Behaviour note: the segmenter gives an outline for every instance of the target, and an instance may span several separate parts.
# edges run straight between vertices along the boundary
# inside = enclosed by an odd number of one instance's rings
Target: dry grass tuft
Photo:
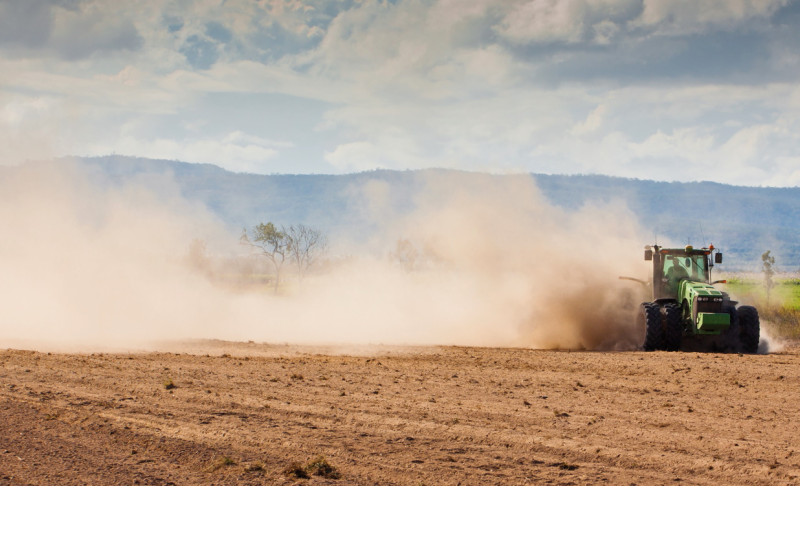
[[[310,477],[304,466],[297,462],[293,462],[284,470],[284,474],[288,477],[295,477],[299,479],[307,479]]]
[[[340,475],[339,471],[327,461],[326,457],[320,455],[311,461],[306,465],[306,469],[310,474],[332,479],[338,479]]]
[[[211,465],[208,470],[211,472],[217,471],[221,468],[236,465],[237,463],[231,458],[227,456],[221,456],[214,461]]]
[[[329,479],[340,479],[340,473],[337,468],[331,465],[323,455],[320,455],[310,461],[304,466],[297,462],[293,462],[284,470],[284,474],[288,477],[294,477],[300,479],[307,479],[313,475],[323,477]]]

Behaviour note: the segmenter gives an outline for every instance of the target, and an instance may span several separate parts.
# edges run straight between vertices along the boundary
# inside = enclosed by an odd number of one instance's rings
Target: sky
[[[345,173],[383,168],[404,170],[434,167],[502,173],[596,174],[673,181],[710,181],[753,186],[800,186],[800,0],[149,0],[122,2],[87,0],[0,0],[0,165],[69,155],[92,156],[115,154],[216,164],[231,171],[259,173]]]

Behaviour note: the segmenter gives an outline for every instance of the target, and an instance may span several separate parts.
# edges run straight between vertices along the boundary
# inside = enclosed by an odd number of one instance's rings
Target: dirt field
[[[450,347],[337,349],[215,342],[162,346],[160,353],[68,354],[13,350],[0,351],[0,485],[290,485],[294,484],[403,485],[796,485],[800,480],[800,347],[760,356],[683,353],[608,353]]]

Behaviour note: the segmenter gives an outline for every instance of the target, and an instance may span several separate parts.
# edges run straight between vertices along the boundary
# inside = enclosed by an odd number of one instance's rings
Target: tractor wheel
[[[638,326],[639,340],[641,347],[644,351],[654,351],[661,347],[663,338],[662,321],[659,305],[652,303],[646,302],[641,304],[638,320]]]
[[[680,349],[683,333],[683,327],[681,309],[678,304],[668,303],[663,308],[664,315],[663,318],[663,348],[667,351],[676,351]]]
[[[723,313],[727,313],[730,318],[730,325],[728,331],[724,336],[721,343],[723,352],[732,353],[738,352],[740,348],[739,327],[739,322],[737,312],[735,306],[731,305],[728,305],[723,308]]]
[[[743,352],[752,354],[757,352],[760,336],[760,329],[759,316],[755,307],[749,306],[740,306],[737,311],[740,344]]]

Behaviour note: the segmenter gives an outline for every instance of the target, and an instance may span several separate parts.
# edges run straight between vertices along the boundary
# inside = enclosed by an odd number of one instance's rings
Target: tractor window
[[[693,265],[692,270],[692,279],[697,281],[706,282],[708,281],[707,266],[707,257],[704,255],[695,255],[691,257]]]
[[[666,255],[665,260],[663,264],[664,276],[674,281],[684,278],[688,278],[697,281],[707,281],[706,257],[703,255],[681,256],[675,255]]]

